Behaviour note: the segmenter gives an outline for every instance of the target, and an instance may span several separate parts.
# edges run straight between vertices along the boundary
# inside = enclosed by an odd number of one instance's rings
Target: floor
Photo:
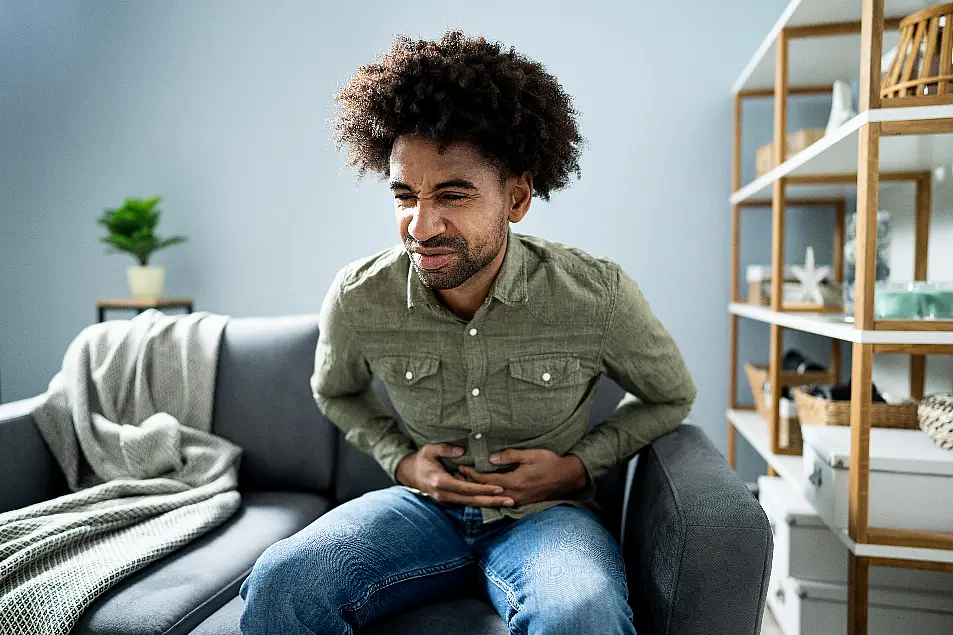
[[[782,631],[781,631],[769,609],[766,607],[765,609],[761,635],[782,635]]]

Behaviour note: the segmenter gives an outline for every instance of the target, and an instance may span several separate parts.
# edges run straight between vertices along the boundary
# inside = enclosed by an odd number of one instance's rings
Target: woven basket
[[[953,450],[953,394],[935,394],[924,399],[920,404],[918,409],[919,425],[938,446],[946,450]]]
[[[801,425],[842,426],[850,426],[850,400],[831,400],[812,396],[796,388],[793,393]],[[900,404],[873,403],[871,407],[871,426],[878,428],[918,429],[917,402],[910,401]]]
[[[756,410],[765,421],[770,421],[771,416],[770,405],[764,399],[763,384],[769,380],[769,370],[767,364],[746,362],[744,366],[755,403]],[[778,442],[780,447],[799,452],[803,449],[800,426],[797,417],[780,417]],[[811,377],[816,373],[807,373],[805,377]],[[772,397],[775,393],[774,387],[772,388]]]
[[[953,91],[953,24],[953,2],[917,11],[900,21],[900,41],[894,58],[882,79],[880,95],[885,100],[900,98],[913,98],[940,95],[950,95]]]

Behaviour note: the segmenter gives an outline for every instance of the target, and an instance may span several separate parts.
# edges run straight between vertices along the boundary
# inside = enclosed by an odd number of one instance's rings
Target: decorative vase
[[[844,255],[844,283],[843,287],[844,303],[844,312],[849,314],[853,313],[854,309],[856,266],[856,232],[857,214],[852,214],[846,219]],[[890,235],[890,222],[891,216],[889,212],[881,211],[877,214],[876,272],[875,276],[876,282],[884,282],[888,280],[890,272],[889,261]]]
[[[133,298],[143,300],[154,300],[161,297],[164,285],[165,277],[165,268],[162,266],[130,266],[127,270],[127,278]]]
[[[852,106],[852,98],[850,85],[846,81],[838,80],[834,82],[832,90],[832,104],[828,122],[825,130],[825,134],[829,134],[841,125],[852,118],[857,115]]]

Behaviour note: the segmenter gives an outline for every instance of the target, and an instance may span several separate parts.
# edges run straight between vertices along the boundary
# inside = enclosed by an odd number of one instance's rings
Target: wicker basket
[[[899,24],[900,40],[896,54],[882,79],[880,95],[883,100],[905,98],[909,101],[927,97],[921,101],[936,103],[939,95],[948,95],[953,102],[953,28],[953,2],[918,11],[904,18]]]
[[[795,155],[823,137],[825,133],[825,128],[810,128],[788,133],[786,137],[786,143],[785,160]],[[756,175],[759,177],[775,167],[772,142],[756,149]]]
[[[812,396],[796,388],[793,393],[801,425],[850,426],[850,400],[831,400]],[[916,401],[897,404],[874,403],[871,407],[871,426],[878,428],[919,429]]]
[[[953,450],[953,394],[936,394],[928,397],[921,402],[918,407],[919,425],[938,446],[947,450]]]

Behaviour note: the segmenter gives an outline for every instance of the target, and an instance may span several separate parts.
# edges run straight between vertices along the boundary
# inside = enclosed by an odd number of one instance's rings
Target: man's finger
[[[442,492],[439,502],[473,506],[474,507],[509,507],[513,505],[513,499],[508,497],[500,496],[470,496],[458,494],[451,492]]]
[[[440,456],[447,457],[457,457],[463,454],[463,448],[447,443],[439,443],[437,444],[429,444],[423,447],[427,448],[426,453],[430,456],[436,457]]]
[[[459,470],[467,476],[480,483],[484,483],[506,487],[512,485],[512,477],[507,473],[498,474],[496,473],[487,473],[477,472],[468,466],[459,466]]]
[[[444,491],[468,495],[489,495],[502,493],[503,488],[492,484],[473,483],[447,475],[447,477],[441,478],[437,483],[437,488]]]
[[[490,462],[497,465],[512,463],[532,463],[535,459],[536,450],[505,449],[490,455]]]

